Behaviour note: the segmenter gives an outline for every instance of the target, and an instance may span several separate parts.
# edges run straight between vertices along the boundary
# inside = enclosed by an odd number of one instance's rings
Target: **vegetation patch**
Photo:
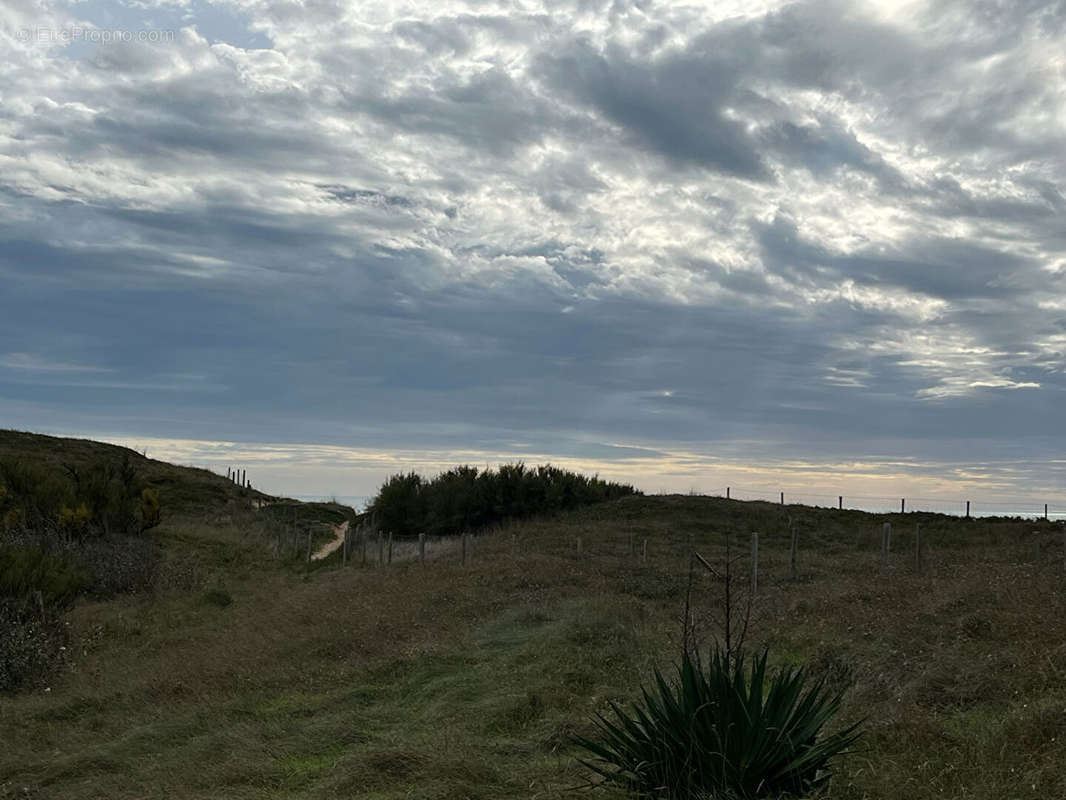
[[[462,466],[443,472],[431,479],[426,479],[414,472],[390,476],[367,508],[379,527],[398,536],[433,535],[449,535],[535,515],[556,513],[639,493],[633,487],[579,474],[548,465],[529,468],[521,463],[483,470],[470,466]]]
[[[693,798],[753,798],[806,795],[828,782],[832,760],[847,752],[859,736],[858,723],[831,734],[824,731],[842,706],[842,695],[827,691],[822,682],[811,682],[803,669],[783,668],[768,675],[766,652],[752,659],[750,671],[742,653],[733,658],[716,649],[705,666],[692,653],[684,652],[676,680],[670,683],[656,670],[652,687],[643,689],[641,700],[629,712],[611,702],[612,716],[598,715],[596,738],[578,737],[576,742],[592,756],[584,762],[607,782],[622,785],[638,797],[689,800]]]

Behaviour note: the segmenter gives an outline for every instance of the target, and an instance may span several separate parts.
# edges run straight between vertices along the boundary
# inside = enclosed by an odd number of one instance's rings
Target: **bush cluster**
[[[589,477],[549,465],[529,468],[519,463],[483,470],[470,466],[462,466],[443,472],[431,479],[425,479],[413,472],[392,475],[383,485],[368,507],[379,527],[402,537],[425,533],[429,535],[445,535],[476,529],[507,520],[561,511],[638,493],[632,486],[604,481],[597,476]]]
[[[80,539],[111,534],[137,534],[158,525],[160,520],[159,494],[143,484],[129,456],[121,460],[101,459],[83,467],[67,465],[62,473],[53,472],[37,464],[18,461],[0,461],[0,530],[52,531],[70,539]]]
[[[0,463],[0,691],[12,690],[39,680],[59,661],[65,639],[58,618],[80,594],[102,597],[146,588],[152,584],[158,559],[155,544],[138,534],[160,523],[159,495],[142,483],[128,458],[121,460],[102,460],[85,467],[67,467],[64,472],[50,471],[40,464],[10,461]]]

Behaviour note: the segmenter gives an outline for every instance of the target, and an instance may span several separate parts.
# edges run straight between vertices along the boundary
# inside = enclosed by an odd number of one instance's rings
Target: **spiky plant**
[[[767,676],[767,652],[753,658],[749,670],[743,653],[731,660],[716,649],[704,669],[698,657],[684,653],[676,681],[668,682],[657,669],[652,689],[642,689],[642,699],[628,712],[611,702],[613,718],[598,714],[596,739],[579,737],[576,742],[593,757],[581,760],[606,781],[626,787],[638,797],[677,800],[802,796],[828,781],[832,759],[846,753],[859,736],[859,723],[833,733],[822,732],[841,707],[842,694],[829,692],[822,681],[812,682],[804,669],[785,667]]]

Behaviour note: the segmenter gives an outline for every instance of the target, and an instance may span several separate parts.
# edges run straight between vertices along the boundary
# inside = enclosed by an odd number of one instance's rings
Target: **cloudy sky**
[[[0,426],[97,437],[143,446],[153,455],[221,469],[238,462],[268,490],[367,495],[389,471],[526,458],[596,470],[654,491],[742,487],[805,494],[1064,499],[1066,308],[1066,4],[1045,2],[831,3],[479,0],[414,3],[329,0],[5,0],[0,7]]]

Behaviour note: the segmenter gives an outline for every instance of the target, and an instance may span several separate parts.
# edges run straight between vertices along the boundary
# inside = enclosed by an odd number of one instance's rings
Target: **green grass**
[[[579,796],[591,774],[577,762],[571,736],[592,733],[594,712],[633,699],[656,665],[668,669],[678,646],[689,540],[710,559],[721,555],[727,534],[745,544],[752,529],[761,532],[761,591],[754,613],[752,645],[768,645],[775,663],[804,664],[846,692],[841,724],[869,717],[862,750],[844,760],[826,796],[835,800],[965,798],[969,800],[1066,797],[1066,766],[1059,754],[1066,728],[1066,625],[1061,528],[1043,522],[868,514],[691,497],[630,497],[559,517],[531,520],[476,539],[471,566],[459,567],[456,550],[430,552],[430,564],[398,563],[389,568],[339,568],[337,560],[311,571],[275,559],[264,518],[232,497],[207,509],[171,515],[152,533],[164,554],[155,591],[103,601],[80,601],[69,614],[69,660],[44,688],[0,698],[0,798],[449,798],[553,798]],[[696,580],[694,613],[707,641],[719,588],[702,572]],[[800,530],[800,581],[788,580],[788,514]],[[912,570],[913,521],[921,519],[928,550],[924,574]],[[887,572],[879,570],[880,524],[893,521],[893,552]],[[628,554],[629,538],[650,541],[646,565]],[[1033,562],[1033,541],[1042,543],[1041,561]]]

